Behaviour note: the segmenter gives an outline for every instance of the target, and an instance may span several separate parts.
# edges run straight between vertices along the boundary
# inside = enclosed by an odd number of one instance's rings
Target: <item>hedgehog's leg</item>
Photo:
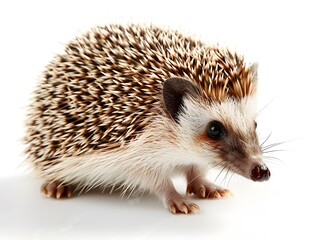
[[[166,205],[170,212],[175,213],[173,214],[179,213],[186,214],[191,213],[195,213],[199,212],[199,206],[195,204],[188,201],[177,192],[171,180],[167,180],[160,188],[155,194],[162,199],[165,205]]]
[[[72,190],[70,186],[66,186],[57,181],[53,181],[55,182],[49,182],[42,185],[41,190],[42,195],[53,198],[60,199],[61,197],[65,197],[70,198],[72,195]]]
[[[188,196],[189,195],[193,194],[200,198],[209,198],[213,199],[218,198],[230,196],[232,195],[230,191],[226,189],[224,189],[212,183],[205,179],[204,175],[206,175],[204,171],[194,166],[193,166],[188,169],[187,174],[187,188],[186,192]]]

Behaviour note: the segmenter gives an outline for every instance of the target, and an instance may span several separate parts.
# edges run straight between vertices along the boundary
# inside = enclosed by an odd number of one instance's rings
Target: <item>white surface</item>
[[[171,1],[113,1],[109,3],[105,1],[54,1],[50,2],[38,1],[1,1],[0,6],[0,56],[1,82],[0,107],[1,111],[0,126],[1,133],[0,188],[0,239],[86,239],[93,237],[97,239],[159,239],[165,237],[171,239],[191,239],[202,237],[213,239],[287,239],[293,237],[308,239],[318,239],[317,225],[318,207],[317,186],[318,150],[318,88],[319,84],[318,65],[319,46],[318,27],[319,18],[316,1],[220,1],[195,1],[175,3]],[[61,52],[65,43],[81,32],[97,24],[106,24],[115,22],[147,22],[180,28],[205,40],[225,46],[245,54],[246,59],[259,62],[259,73],[260,109],[269,104],[261,113],[258,119],[258,128],[262,139],[272,131],[270,142],[291,141],[278,148],[288,150],[272,154],[282,160],[269,163],[272,173],[271,181],[264,183],[254,183],[239,177],[233,177],[228,185],[229,176],[224,182],[222,175],[217,181],[233,191],[235,197],[225,200],[194,200],[202,207],[199,215],[173,216],[153,197],[122,199],[117,194],[109,196],[96,193],[85,194],[73,199],[58,201],[42,198],[39,192],[40,182],[28,175],[24,176],[17,166],[24,160],[20,153],[24,147],[18,141],[23,135],[24,106],[26,106],[37,77],[55,53]],[[177,186],[180,191],[184,191],[185,184],[178,179]],[[217,173],[212,173],[210,177],[213,181]]]

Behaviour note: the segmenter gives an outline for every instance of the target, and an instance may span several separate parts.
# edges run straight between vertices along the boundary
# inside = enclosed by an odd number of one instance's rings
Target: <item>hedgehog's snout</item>
[[[258,182],[267,181],[270,177],[270,172],[267,166],[263,164],[259,164],[259,165],[254,166],[250,173],[250,178],[254,181],[260,181]]]

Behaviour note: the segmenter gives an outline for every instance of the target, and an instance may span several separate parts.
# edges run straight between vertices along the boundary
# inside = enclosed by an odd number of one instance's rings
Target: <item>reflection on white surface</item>
[[[201,208],[201,212],[196,215],[173,215],[167,211],[157,199],[147,195],[140,197],[134,196],[129,199],[121,198],[119,194],[103,194],[97,191],[82,194],[73,198],[58,200],[42,197],[39,190],[40,182],[30,176],[18,176],[0,179],[1,198],[0,211],[0,235],[8,239],[86,239],[92,237],[99,239],[146,239],[151,238],[160,239],[167,236],[177,239],[192,239],[196,237],[218,237],[218,239],[275,239],[279,237],[296,236],[308,236],[303,231],[301,218],[306,217],[311,209],[304,205],[301,212],[299,201],[300,197],[292,188],[286,187],[284,182],[280,182],[275,170],[274,179],[267,183],[254,183],[235,176],[229,186],[234,192],[234,196],[228,199],[218,200],[194,200]],[[178,189],[183,193],[185,184],[178,178],[175,182]],[[297,218],[292,218],[296,214]]]

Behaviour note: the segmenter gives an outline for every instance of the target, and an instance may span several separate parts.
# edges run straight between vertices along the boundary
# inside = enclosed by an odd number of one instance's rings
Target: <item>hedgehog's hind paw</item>
[[[51,182],[43,184],[41,188],[41,192],[43,196],[59,199],[63,197],[65,197],[70,198],[72,195],[72,190],[70,186],[66,186],[56,181],[55,182]]]
[[[177,193],[170,196],[170,197],[166,202],[166,204],[170,212],[174,214],[180,214],[178,213],[185,214],[194,213],[198,213],[200,209],[199,206],[186,200],[181,196]]]

